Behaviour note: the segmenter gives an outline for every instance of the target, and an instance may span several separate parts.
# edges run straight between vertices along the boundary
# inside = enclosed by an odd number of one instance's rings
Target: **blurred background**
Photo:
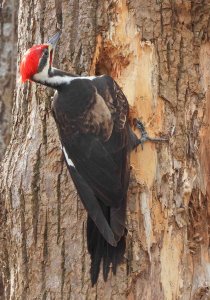
[[[0,0],[0,65],[0,160],[1,160],[6,148],[6,145],[9,143],[11,131],[11,119],[12,101],[14,93],[15,83],[16,68],[17,34],[17,26],[18,4],[18,0],[8,0],[4,1]]]

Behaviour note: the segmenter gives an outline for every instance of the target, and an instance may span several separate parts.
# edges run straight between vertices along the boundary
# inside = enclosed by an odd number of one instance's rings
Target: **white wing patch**
[[[64,146],[62,147],[64,155],[66,159],[67,164],[70,166],[75,167],[72,161],[68,156],[68,155]]]

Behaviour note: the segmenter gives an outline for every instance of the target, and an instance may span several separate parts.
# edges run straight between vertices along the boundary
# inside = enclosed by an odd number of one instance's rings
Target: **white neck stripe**
[[[68,84],[75,80],[82,79],[94,80],[97,77],[95,76],[79,77],[75,77],[64,75],[66,76],[58,76],[58,75],[50,77],[48,73],[48,70],[44,69],[42,72],[38,73],[33,76],[34,80],[39,82],[42,83],[42,82],[51,85],[55,85]]]

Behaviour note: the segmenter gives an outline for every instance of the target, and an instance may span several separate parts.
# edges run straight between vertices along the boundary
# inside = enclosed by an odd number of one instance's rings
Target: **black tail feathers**
[[[126,244],[125,238],[126,234],[121,238],[116,247],[114,247],[107,243],[90,217],[88,215],[87,226],[87,238],[88,250],[90,254],[91,258],[91,266],[90,271],[92,286],[97,282],[100,270],[100,265],[103,260],[103,277],[105,281],[107,280],[110,268],[110,265],[112,265],[112,270],[114,275],[116,275],[117,266],[122,262],[123,258],[125,252]]]

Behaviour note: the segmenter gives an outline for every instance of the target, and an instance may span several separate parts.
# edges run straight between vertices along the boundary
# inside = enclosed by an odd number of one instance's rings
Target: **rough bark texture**
[[[64,163],[55,126],[50,110],[50,98],[54,92],[44,87],[29,83],[24,86],[17,82],[13,119],[14,123],[11,142],[3,164],[1,182],[1,273],[5,299],[192,299],[209,299],[210,275],[209,250],[210,207],[209,202],[209,123],[210,107],[209,72],[210,46],[209,40],[210,28],[210,5],[208,0],[169,1],[153,0],[89,1],[79,0],[59,1],[25,0],[20,2],[18,26],[19,38],[18,48],[20,55],[33,44],[43,42],[54,33],[57,27],[63,30],[62,38],[57,49],[56,62],[59,67],[81,74],[108,73],[118,81],[127,96],[132,109],[132,115],[143,119],[151,135],[171,134],[170,144],[156,145],[146,144],[143,151],[139,148],[132,156],[133,168],[129,191],[127,224],[128,230],[126,257],[116,276],[110,277],[105,284],[100,276],[97,286],[91,288],[89,277],[89,258],[86,248],[85,227],[86,213],[79,200]]]
[[[16,58],[17,55],[16,50],[16,39],[17,35],[16,32],[17,0],[10,0],[6,1],[0,1],[0,161],[1,161],[7,145],[9,143],[11,131],[11,120],[12,100],[14,92],[15,84]]]

